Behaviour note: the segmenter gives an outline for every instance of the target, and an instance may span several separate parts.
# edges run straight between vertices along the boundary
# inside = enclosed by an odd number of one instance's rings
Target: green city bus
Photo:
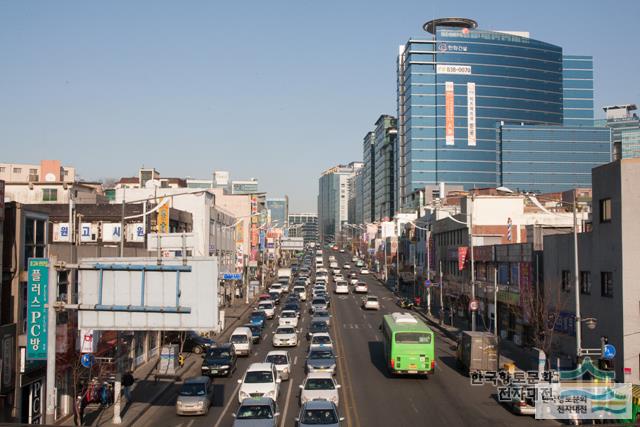
[[[384,316],[381,327],[384,338],[384,351],[387,368],[391,374],[425,375],[434,373],[435,363],[435,339],[433,331],[421,320],[409,313],[393,313]]]

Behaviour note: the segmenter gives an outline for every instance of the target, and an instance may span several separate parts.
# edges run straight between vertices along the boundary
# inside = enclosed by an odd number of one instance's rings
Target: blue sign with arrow
[[[428,279],[426,279],[424,283],[424,286],[427,287],[431,286],[432,282]]]
[[[83,367],[89,368],[95,363],[95,359],[93,355],[94,354],[87,353],[82,355],[80,361]]]
[[[614,358],[616,354],[616,350],[614,346],[610,344],[605,344],[603,350],[603,358],[606,359],[610,360]]]
[[[226,273],[223,275],[223,279],[226,280],[241,280],[242,278],[242,274],[240,273]]]

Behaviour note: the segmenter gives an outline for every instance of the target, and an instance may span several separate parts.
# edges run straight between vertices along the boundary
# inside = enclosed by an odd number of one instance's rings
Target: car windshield
[[[296,313],[294,312],[282,312],[281,317],[286,318],[294,318],[296,317]]]
[[[323,299],[315,299],[312,301],[312,305],[321,305],[326,304],[326,301]]]
[[[251,318],[253,320],[263,320],[264,318],[264,313],[262,312],[258,313],[252,313]]]
[[[309,353],[309,359],[315,360],[322,359],[326,359],[333,358],[333,353],[329,350],[316,350]]]
[[[273,383],[273,377],[272,372],[268,371],[250,371],[246,374],[244,382],[247,383]]]
[[[262,309],[273,309],[273,304],[269,303],[262,303],[258,306]]]
[[[276,365],[283,365],[288,363],[288,361],[286,355],[280,354],[275,354],[273,355],[268,355],[266,359],[267,364],[268,363],[272,363]]]
[[[267,405],[242,405],[238,410],[236,417],[238,419],[273,419],[273,414],[271,408]]]
[[[331,343],[331,340],[329,336],[321,335],[323,336],[314,336],[312,340],[312,343],[315,344],[327,344]]]
[[[315,315],[318,317],[329,317],[329,313],[326,311],[316,311]]]
[[[215,349],[210,350],[207,355],[208,358],[228,358],[230,357],[230,353],[228,350],[224,349],[219,349],[213,348]]]
[[[326,424],[336,424],[338,421],[337,415],[333,409],[314,409],[312,410],[307,410],[303,411],[303,415],[301,418],[301,422],[305,424],[319,425]]]
[[[276,334],[295,334],[295,332],[294,328],[286,327],[288,328],[279,328],[276,330]]]
[[[366,299],[370,302],[376,302],[379,300],[375,297],[369,297]]]
[[[249,342],[248,341],[247,336],[245,335],[232,335],[230,339],[230,342],[236,344],[240,344]]]
[[[204,383],[186,383],[182,385],[179,394],[181,396],[204,396],[206,393],[206,389]]]
[[[395,342],[405,344],[431,344],[431,335],[427,333],[413,332],[399,332],[395,334]]]
[[[334,390],[335,386],[332,379],[328,378],[312,378],[308,379],[305,385],[305,390]]]

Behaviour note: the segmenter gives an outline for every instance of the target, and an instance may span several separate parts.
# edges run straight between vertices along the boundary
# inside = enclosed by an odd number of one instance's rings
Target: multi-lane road
[[[383,347],[379,327],[383,314],[398,311],[393,294],[372,276],[362,276],[369,286],[369,293],[379,297],[381,304],[380,311],[363,311],[360,306],[361,295],[334,295],[332,282],[329,286],[331,293],[331,330],[338,358],[337,381],[341,385],[339,410],[346,426],[497,426],[556,425],[535,420],[531,417],[514,415],[495,400],[496,390],[491,386],[471,386],[469,379],[456,369],[452,341],[437,333],[436,352],[437,359],[435,373],[427,378],[394,378],[389,376],[384,365]],[[200,417],[177,417],[174,409],[179,383],[169,388],[136,425],[143,426],[208,427],[231,426],[234,420],[232,415],[237,409],[238,381],[250,363],[263,361],[267,353],[273,349],[270,338],[278,320],[271,320],[265,329],[261,343],[254,347],[253,354],[247,358],[239,358],[237,371],[229,378],[215,378],[215,401],[208,415]],[[304,366],[307,344],[305,337],[310,318],[304,306],[300,326],[300,345],[288,350],[294,367],[291,379],[282,383],[278,400],[281,426],[294,426],[299,412],[299,386],[305,377]],[[325,265],[329,254],[335,255],[340,264],[351,263],[350,255],[325,251]],[[187,376],[199,375],[201,361],[197,361]]]

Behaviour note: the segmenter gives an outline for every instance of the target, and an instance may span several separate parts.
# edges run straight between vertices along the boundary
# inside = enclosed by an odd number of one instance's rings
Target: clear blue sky
[[[594,55],[595,65],[596,108],[613,103],[640,103],[640,50],[637,30],[640,7],[639,0],[621,0],[614,2],[576,0],[427,2],[423,1],[270,1],[166,1],[1,1],[0,8],[0,134],[1,162],[37,162],[42,158],[56,158],[77,168],[83,179],[130,176],[142,165],[155,167],[165,176],[209,177],[212,170],[229,170],[235,179],[259,177],[261,189],[273,196],[290,195],[290,211],[316,211],[317,180],[321,171],[335,164],[362,159],[361,140],[380,114],[395,114],[395,62],[398,46],[412,36],[422,36],[422,23],[434,17],[461,16],[477,19],[481,28],[530,31],[532,37],[562,46],[566,53]]]

